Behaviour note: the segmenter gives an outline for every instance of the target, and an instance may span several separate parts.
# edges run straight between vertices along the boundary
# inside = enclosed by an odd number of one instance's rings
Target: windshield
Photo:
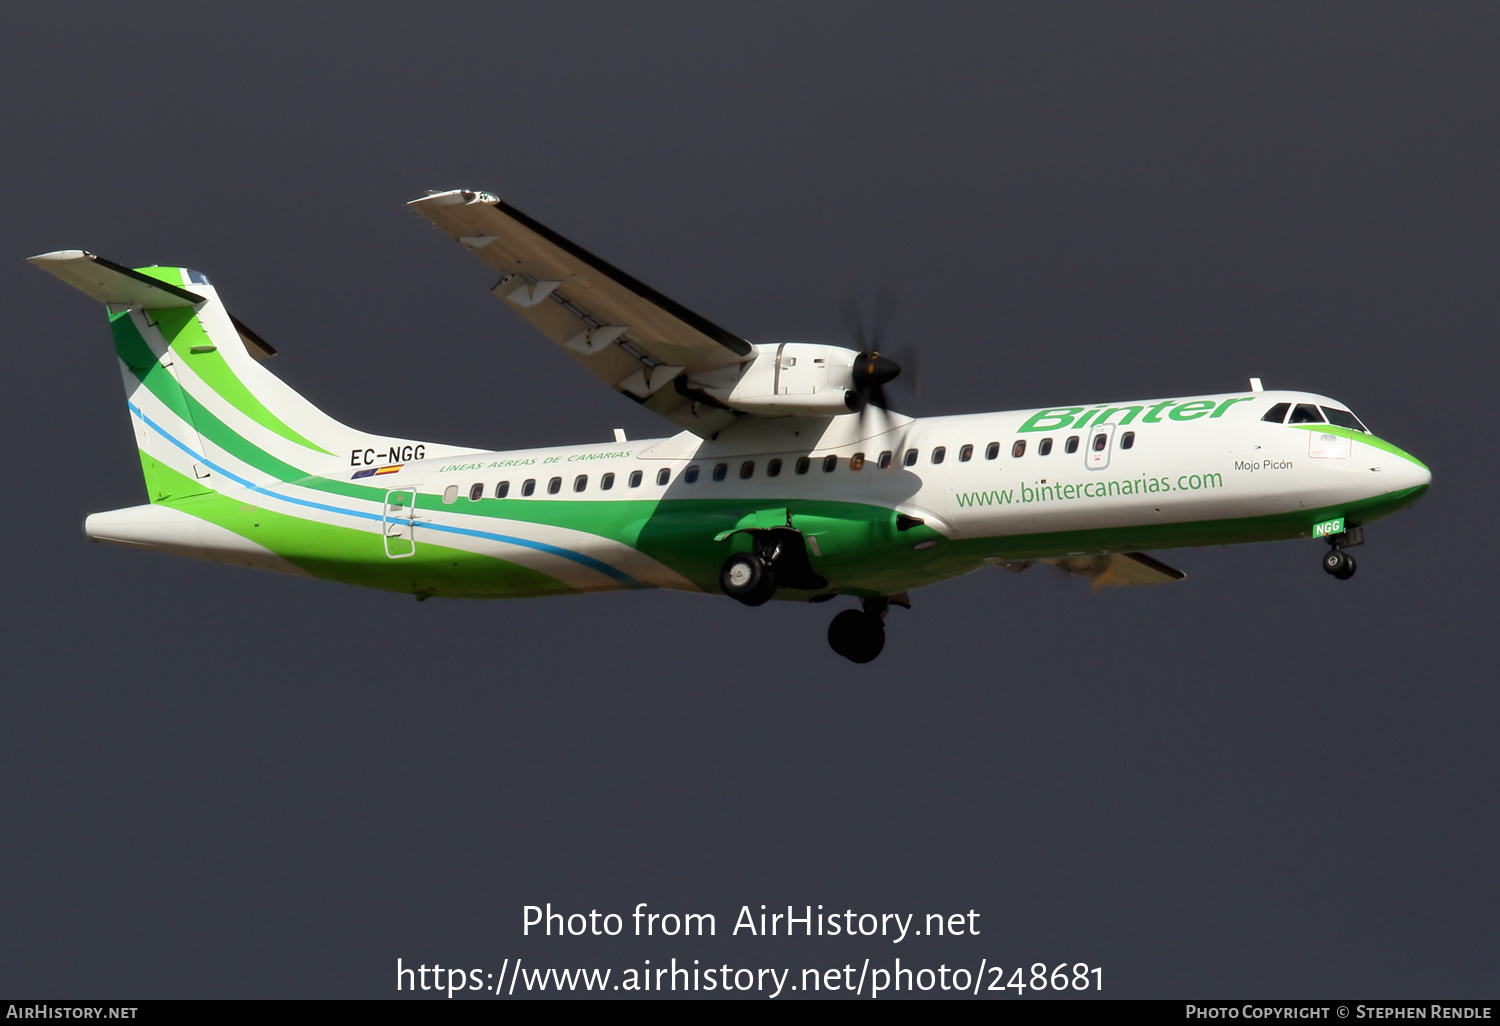
[[[1328,406],[1322,406],[1321,408],[1329,423],[1365,433],[1369,433],[1368,429],[1350,411]]]

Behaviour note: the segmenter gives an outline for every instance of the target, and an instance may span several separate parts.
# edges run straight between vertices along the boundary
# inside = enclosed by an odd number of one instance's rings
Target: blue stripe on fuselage
[[[426,530],[467,536],[496,541],[563,557],[609,577],[631,588],[642,589],[651,587],[593,557],[544,542],[474,529],[427,522],[415,522],[414,526]],[[273,491],[241,477],[213,462],[178,439],[146,415],[132,402],[128,402],[129,409],[149,427],[179,449],[212,470],[255,492],[300,506],[371,521],[384,522],[384,517],[372,513],[326,504]]]

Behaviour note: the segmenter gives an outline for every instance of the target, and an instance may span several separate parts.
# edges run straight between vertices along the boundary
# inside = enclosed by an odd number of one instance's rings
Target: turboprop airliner
[[[204,273],[175,266],[126,267],[82,250],[51,251],[30,261],[106,306],[150,501],[88,516],[84,530],[91,539],[428,597],[500,598],[659,588],[723,595],[753,607],[772,599],[816,603],[848,597],[858,604],[835,615],[827,633],[834,652],[861,664],[884,648],[886,614],[920,587],[993,565],[1017,573],[1041,561],[1104,587],[1169,583],[1185,576],[1143,550],[1305,538],[1322,539],[1322,567],[1336,579],[1351,578],[1366,525],[1413,504],[1429,488],[1430,472],[1419,460],[1371,433],[1345,403],[1314,393],[1266,390],[1253,378],[1247,391],[924,418],[895,413],[883,392],[901,368],[877,350],[797,341],[752,343],[680,305],[486,192],[457,190],[429,193],[408,205],[496,273],[493,295],[606,385],[671,422],[678,430],[664,437],[520,450],[477,449],[356,430],[331,418],[278,379],[265,365],[276,350],[231,314]]]

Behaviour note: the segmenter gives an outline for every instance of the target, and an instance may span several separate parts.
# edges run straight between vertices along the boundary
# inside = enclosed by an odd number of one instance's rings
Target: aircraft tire
[[[858,664],[868,663],[876,658],[883,649],[885,641],[884,625],[879,618],[857,609],[840,612],[831,622],[828,629],[829,644],[836,653]]]
[[[1323,567],[1326,572],[1340,580],[1346,580],[1354,574],[1356,566],[1352,557],[1342,550],[1338,549],[1330,549],[1322,558]]]
[[[735,553],[726,560],[721,569],[720,576],[721,587],[725,594],[748,606],[757,606],[763,604],[771,598],[776,588],[773,571],[754,555],[747,553]]]

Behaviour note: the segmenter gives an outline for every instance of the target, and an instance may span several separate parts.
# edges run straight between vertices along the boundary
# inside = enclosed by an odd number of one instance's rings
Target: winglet
[[[191,307],[205,301],[205,297],[82,250],[62,250],[30,257],[29,262],[61,279],[97,301],[112,305],[157,309]]]

